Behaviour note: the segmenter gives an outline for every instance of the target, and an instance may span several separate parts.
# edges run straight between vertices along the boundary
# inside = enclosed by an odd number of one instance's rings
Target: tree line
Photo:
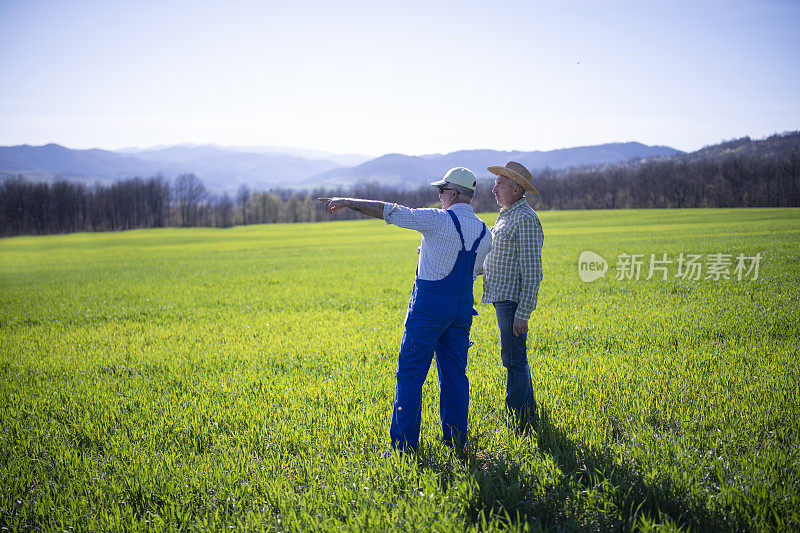
[[[53,182],[30,182],[19,176],[4,179],[0,188],[0,235],[9,236],[176,226],[183,227],[226,227],[245,224],[309,222],[331,219],[323,211],[316,198],[323,196],[349,196],[390,201],[413,207],[438,206],[436,190],[429,186],[405,189],[372,183],[362,184],[349,188],[305,190],[275,189],[255,192],[243,184],[232,198],[228,193],[212,194],[195,174],[183,174],[172,182],[162,177],[124,179],[111,185],[90,185],[61,179]],[[692,154],[628,162],[620,164],[555,171],[547,169],[535,173],[535,184],[540,194],[528,199],[538,209],[581,209],[800,206],[800,133],[790,133],[755,142],[745,138],[701,150]],[[472,204],[477,212],[497,211],[498,207],[491,192],[492,180],[482,179]],[[335,218],[339,220],[363,217],[352,211],[343,209]]]
[[[161,177],[123,179],[111,185],[91,185],[63,180],[51,182],[31,182],[20,176],[4,179],[0,185],[0,235],[7,236],[167,227],[228,227],[245,224],[310,222],[329,219],[316,198],[323,196],[356,196],[374,198],[390,198],[394,201],[413,206],[434,205],[435,189],[399,191],[390,187],[373,184],[359,185],[351,189],[317,189],[309,191],[295,191],[287,189],[274,189],[267,191],[253,191],[245,185],[241,186],[234,197],[226,193],[216,194],[209,192],[201,180],[193,174],[183,174],[171,182]],[[355,218],[361,216],[349,210],[340,214],[337,219]]]
[[[547,169],[539,173],[536,182],[540,195],[535,204],[541,209],[695,208],[703,207],[800,207],[800,132],[770,137],[763,141],[752,141],[746,138],[704,149],[694,153],[608,165],[556,172]]]

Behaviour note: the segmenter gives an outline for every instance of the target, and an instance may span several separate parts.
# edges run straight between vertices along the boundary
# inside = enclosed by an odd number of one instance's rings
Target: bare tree
[[[234,205],[227,193],[217,199],[215,207],[217,212],[217,226],[224,227],[231,227],[233,224],[233,215]]]
[[[201,203],[206,199],[207,193],[206,189],[202,181],[193,174],[182,174],[176,179],[175,188],[175,194],[179,218],[179,225],[184,226],[194,226],[199,224]]]
[[[249,223],[247,215],[247,203],[251,196],[251,192],[249,188],[246,184],[242,184],[239,188],[237,194],[237,204],[239,205],[241,214],[241,223],[245,225]]]

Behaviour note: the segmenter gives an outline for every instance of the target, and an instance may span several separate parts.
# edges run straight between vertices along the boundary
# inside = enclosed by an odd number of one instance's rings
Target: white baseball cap
[[[430,185],[438,187],[450,183],[462,186],[472,190],[476,190],[476,178],[473,172],[464,167],[455,167],[448,170],[443,179],[430,183]]]

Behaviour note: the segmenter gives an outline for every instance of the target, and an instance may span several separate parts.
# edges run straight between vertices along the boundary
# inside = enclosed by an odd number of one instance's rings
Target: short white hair
[[[458,192],[460,196],[461,195],[471,200],[474,196],[474,190],[457,184],[452,183],[448,183],[448,185]]]

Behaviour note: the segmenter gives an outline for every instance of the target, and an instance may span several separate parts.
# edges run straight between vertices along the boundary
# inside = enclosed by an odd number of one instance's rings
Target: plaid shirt
[[[386,223],[409,229],[419,231],[422,235],[417,271],[417,276],[424,280],[440,280],[446,277],[453,269],[459,252],[462,248],[461,241],[450,216],[444,209],[422,208],[410,208],[392,203],[385,203],[383,215]],[[484,222],[474,214],[472,206],[466,203],[455,203],[448,209],[455,213],[460,223],[467,250],[471,248],[485,226]],[[478,247],[473,272],[473,282],[482,268],[484,258],[491,248],[492,239],[491,232],[487,231]]]
[[[493,246],[491,252],[486,256],[483,267],[483,290],[482,303],[490,303],[507,300],[518,302],[518,307],[514,317],[527,321],[537,304],[539,286],[543,277],[541,253],[544,238],[541,224],[535,212],[523,197],[508,208],[502,208],[495,224],[492,228]]]

